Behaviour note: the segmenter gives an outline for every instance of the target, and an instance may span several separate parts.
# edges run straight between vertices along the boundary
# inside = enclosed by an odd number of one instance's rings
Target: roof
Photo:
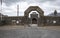
[[[55,15],[53,14],[55,13],[52,13],[47,16],[54,16],[60,17],[60,13],[58,13]]]
[[[0,17],[1,15],[3,16],[7,16],[9,15],[4,15],[1,13],[0,12]]]

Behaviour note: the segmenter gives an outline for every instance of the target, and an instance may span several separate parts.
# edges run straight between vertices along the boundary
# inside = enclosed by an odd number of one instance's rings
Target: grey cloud
[[[55,0],[57,1],[50,2],[52,6],[53,5],[56,6],[60,6],[60,0]]]
[[[43,0],[46,1],[57,1],[55,0]]]
[[[7,6],[12,5],[10,4],[15,3],[21,0],[1,0],[5,3],[6,3]]]
[[[2,1],[9,4],[10,3],[20,2],[25,1],[27,0],[4,0]]]
[[[40,3],[47,2],[45,1],[55,2],[57,0],[25,0],[30,3],[31,3],[35,2],[36,4],[37,2]]]
[[[20,1],[21,3],[21,1],[26,2],[35,2],[33,1],[40,2],[51,1],[57,1],[55,0],[3,0],[3,2],[8,3],[12,3]]]
[[[12,3],[20,1],[18,0],[3,0],[3,2],[8,3]]]
[[[4,2],[8,5],[9,5],[13,3],[20,2],[18,1],[23,2],[33,3],[36,2],[34,3],[38,2],[39,3],[49,1],[57,1],[55,0],[3,0],[3,2]]]

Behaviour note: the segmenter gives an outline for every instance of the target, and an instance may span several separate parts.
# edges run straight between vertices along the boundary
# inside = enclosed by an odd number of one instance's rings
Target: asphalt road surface
[[[24,29],[17,29],[5,30],[0,30],[0,38],[60,38],[60,31],[54,30],[41,29],[37,27],[28,27]]]

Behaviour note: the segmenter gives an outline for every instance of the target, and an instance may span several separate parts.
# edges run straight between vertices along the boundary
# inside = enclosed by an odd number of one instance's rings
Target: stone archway
[[[28,17],[29,13],[32,11],[37,11],[38,12],[40,16],[44,16],[44,12],[40,7],[36,6],[30,6],[26,11],[25,9],[24,16],[27,17]]]
[[[31,11],[37,11],[39,13],[39,18],[37,18],[37,20],[38,21],[37,24],[39,25],[40,24],[40,21],[41,21],[42,24],[42,20],[41,20],[44,15],[44,11],[39,6],[30,6],[28,9],[26,9],[24,13],[25,22],[28,25],[31,24],[31,20],[29,19],[29,14]],[[41,19],[40,18],[41,18]],[[40,19],[40,20],[39,19]],[[35,20],[36,21],[36,20]]]

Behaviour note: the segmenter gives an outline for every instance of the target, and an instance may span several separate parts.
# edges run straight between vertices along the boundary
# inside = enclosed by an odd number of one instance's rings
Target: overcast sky
[[[54,12],[55,8],[59,13],[60,11],[60,0],[3,0],[3,5],[2,3],[3,11],[2,13],[9,16],[16,16],[17,15],[16,11],[17,13],[17,5],[19,5],[19,15],[23,16],[24,15],[24,11],[30,6],[38,6],[44,11],[44,15],[47,15],[53,12]],[[0,1],[1,3],[1,0]],[[1,8],[1,5],[0,7]],[[0,10],[1,10],[2,9],[0,9]]]

